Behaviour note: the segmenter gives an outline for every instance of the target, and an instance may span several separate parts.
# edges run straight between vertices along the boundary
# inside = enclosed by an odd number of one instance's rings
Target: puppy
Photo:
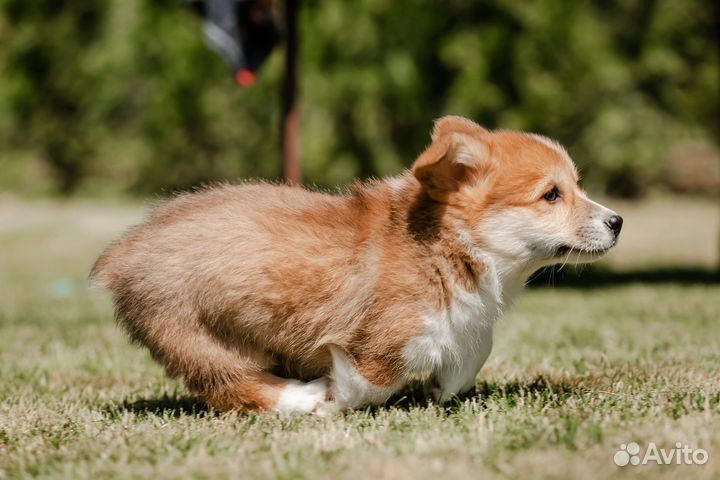
[[[146,222],[134,228],[102,254],[91,271],[92,280],[112,292],[118,318],[133,340],[143,344],[171,376],[182,377],[188,388],[219,410],[324,413],[382,403],[413,379],[425,379],[437,403],[474,387],[476,375],[491,351],[493,325],[537,268],[561,262],[584,262],[598,259],[616,244],[623,219],[612,211],[590,200],[578,185],[578,174],[566,151],[557,143],[538,135],[507,131],[489,131],[461,117],[443,117],[436,122],[430,146],[420,155],[409,172],[395,178],[358,184],[342,195],[311,192],[298,187],[263,184],[226,185],[181,195],[158,207]]]

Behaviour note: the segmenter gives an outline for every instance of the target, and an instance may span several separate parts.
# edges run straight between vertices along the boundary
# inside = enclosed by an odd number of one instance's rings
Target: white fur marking
[[[283,415],[289,415],[295,413],[309,413],[314,411],[325,402],[328,386],[326,378],[320,378],[307,383],[291,379],[281,392],[274,410]]]
[[[387,184],[388,184],[393,194],[397,194],[404,188],[406,184],[406,180],[402,177],[392,177],[387,180]]]
[[[334,345],[328,345],[333,360],[332,381],[331,389],[337,410],[350,409],[366,405],[379,405],[384,403],[403,383],[386,387],[373,385],[357,371],[351,360],[343,350]]]
[[[436,402],[445,402],[454,395],[473,387],[475,377],[491,351],[493,324],[500,315],[502,307],[493,293],[481,291],[479,294],[467,292],[454,292],[455,302],[446,310],[425,316],[425,333],[413,339],[405,349],[405,357],[412,374],[429,377],[438,384],[434,394]]]
[[[487,359],[492,347],[492,336],[494,324],[524,284],[524,274],[517,271],[523,264],[514,254],[507,257],[515,261],[504,262],[506,256],[483,254],[473,247],[468,233],[460,230],[460,239],[467,251],[486,270],[477,291],[469,292],[459,285],[449,285],[453,301],[446,309],[428,314],[425,318],[425,332],[411,341],[405,349],[404,355],[408,366],[408,375],[418,375],[429,378],[438,385],[432,390],[436,401],[443,403],[454,395],[469,390],[474,385],[475,377]]]

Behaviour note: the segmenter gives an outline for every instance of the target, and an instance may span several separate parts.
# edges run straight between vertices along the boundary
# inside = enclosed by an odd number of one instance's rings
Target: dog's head
[[[432,143],[413,165],[413,173],[431,198],[446,205],[447,215],[462,226],[473,246],[485,248],[512,261],[526,263],[529,268],[563,262],[586,262],[598,259],[616,244],[622,225],[622,218],[611,210],[589,199],[578,183],[578,173],[568,154],[559,144],[542,136],[510,131],[489,131],[470,121],[459,117],[443,117],[437,121],[432,136]]]

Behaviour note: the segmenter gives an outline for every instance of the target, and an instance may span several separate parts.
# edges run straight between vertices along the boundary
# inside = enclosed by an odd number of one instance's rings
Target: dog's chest
[[[412,340],[405,349],[405,357],[410,375],[430,376],[443,372],[465,372],[474,376],[486,359],[491,347],[493,325],[502,313],[502,303],[500,297],[485,290],[477,293],[464,292],[454,295],[452,303],[444,310],[426,315],[423,333]]]

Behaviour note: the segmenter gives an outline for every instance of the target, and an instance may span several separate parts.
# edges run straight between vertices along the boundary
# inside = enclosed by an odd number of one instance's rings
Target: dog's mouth
[[[565,244],[557,247],[554,253],[554,257],[560,258],[563,257],[567,257],[573,254],[577,254],[578,256],[595,257],[600,257],[607,253],[615,244],[615,241],[610,245],[603,248],[580,248]]]

